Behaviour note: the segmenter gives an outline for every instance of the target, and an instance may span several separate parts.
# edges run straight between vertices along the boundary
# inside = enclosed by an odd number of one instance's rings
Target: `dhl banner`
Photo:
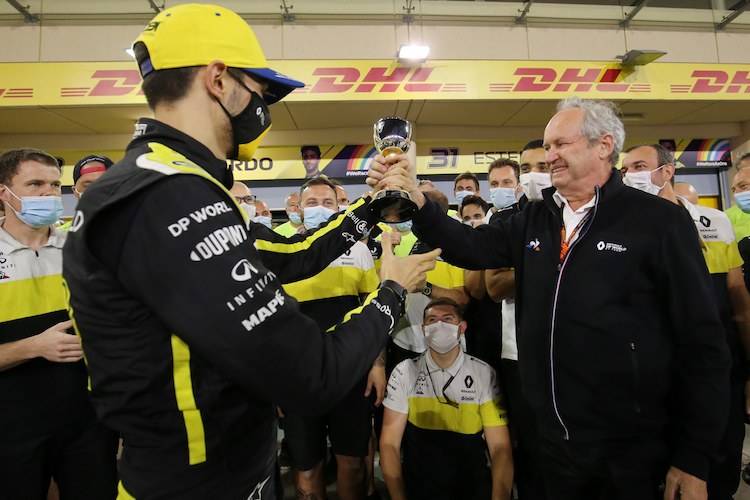
[[[745,100],[750,92],[750,65],[714,64],[652,63],[646,66],[624,67],[615,62],[475,61],[431,61],[415,67],[400,66],[395,61],[331,60],[271,61],[272,68],[305,82],[306,86],[293,92],[287,99],[291,101],[352,101],[425,99],[444,100],[499,100],[558,99],[574,93],[583,97],[613,99],[684,100]],[[141,79],[134,62],[11,63],[0,64],[0,106],[42,106],[116,104],[144,104],[145,100],[140,88]]]
[[[236,180],[252,181],[286,179],[302,180],[320,174],[339,179],[365,178],[370,162],[377,152],[373,145],[318,145],[322,156],[317,164],[311,163],[309,172],[302,161],[299,147],[259,147],[251,162],[228,161]],[[479,142],[473,143],[440,144],[422,143],[417,144],[417,172],[419,176],[456,175],[463,172],[486,173],[490,164],[498,158],[508,158],[518,161],[525,142],[504,142],[488,143]],[[729,139],[655,139],[650,141],[660,143],[672,151],[679,167],[698,168],[713,168],[730,166]],[[63,169],[62,181],[65,186],[72,185],[72,170],[76,161],[91,152],[73,152],[67,151],[63,153],[66,165]],[[124,152],[108,151],[102,153],[116,161],[122,158]]]

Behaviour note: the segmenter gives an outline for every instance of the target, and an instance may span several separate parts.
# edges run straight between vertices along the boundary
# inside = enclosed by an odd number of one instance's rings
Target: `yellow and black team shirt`
[[[62,282],[62,248],[67,234],[52,228],[48,242],[37,251],[20,243],[2,228],[5,218],[0,218],[0,343],[9,343],[37,335],[58,323],[68,320]],[[54,363],[41,358],[37,358],[0,372],[0,394],[2,398],[2,410],[0,414],[0,447],[3,441],[48,433],[86,417],[93,416],[93,410],[88,400],[86,370],[83,362],[71,363]]]
[[[483,427],[507,425],[507,417],[495,371],[488,364],[459,350],[459,355],[453,364],[444,370],[437,365],[428,350],[416,358],[403,361],[396,366],[388,382],[384,404],[388,409],[408,415],[408,422],[402,442],[403,456],[403,474],[407,492],[419,492],[420,498],[430,498],[430,492],[439,493],[471,480],[474,475],[487,470],[486,444],[483,438]],[[447,403],[446,397],[458,404],[457,408]]]
[[[729,218],[724,212],[700,205],[694,205],[681,197],[677,197],[679,202],[688,210],[698,232],[704,257],[710,274],[717,300],[720,314],[732,355],[736,365],[741,365],[742,355],[735,323],[732,319],[734,315],[732,305],[727,286],[727,274],[729,270],[743,265],[743,260],[740,255],[733,225]]]
[[[359,241],[317,275],[303,280],[283,285],[285,292],[296,299],[300,304],[300,311],[314,320],[321,328],[326,330],[339,322],[347,312],[357,307],[359,303],[361,294],[370,294],[378,288],[379,282],[372,257],[368,248],[363,242]]]

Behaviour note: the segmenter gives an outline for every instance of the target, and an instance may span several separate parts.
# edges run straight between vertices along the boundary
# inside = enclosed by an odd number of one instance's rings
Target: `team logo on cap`
[[[152,21],[145,27],[144,32],[151,32],[156,31],[156,30],[161,23],[160,21]]]

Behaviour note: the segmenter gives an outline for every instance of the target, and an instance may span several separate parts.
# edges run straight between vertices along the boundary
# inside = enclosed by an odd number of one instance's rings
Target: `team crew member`
[[[302,226],[301,217],[299,211],[299,192],[293,192],[288,195],[285,200],[285,207],[288,218],[289,216],[289,221],[278,226],[274,229],[277,233],[287,237],[291,236],[296,233],[297,229]]]
[[[483,361],[463,353],[459,345],[459,338],[468,327],[457,304],[446,297],[433,300],[425,309],[423,329],[429,349],[415,359],[406,360],[397,365],[389,379],[381,441],[381,467],[393,500],[446,499],[509,499],[513,478],[513,464],[506,416],[501,401],[500,390],[495,371]],[[491,459],[491,473],[486,464],[486,449]],[[403,447],[403,466],[400,452]]]
[[[252,219],[253,222],[261,224],[265,226],[269,229],[273,229],[272,224],[272,214],[268,205],[264,202],[256,199],[255,204],[254,202],[256,215]]]
[[[246,22],[228,9],[209,5],[183,4],[159,13],[134,44],[146,97],[156,119],[141,119],[124,158],[87,190],[79,205],[64,251],[71,318],[81,336],[91,379],[91,397],[101,421],[124,434],[120,497],[137,499],[282,498],[276,455],[276,405],[292,410],[327,411],[370,369],[403,307],[405,292],[392,278],[414,288],[426,268],[412,259],[396,259],[384,247],[383,285],[329,333],[321,332],[313,320],[299,313],[297,302],[282,291],[281,284],[316,274],[360,238],[367,228],[365,199],[309,237],[284,238],[260,224],[250,223],[228,190],[234,181],[225,159],[248,160],[271,124],[268,107],[302,84],[269,69],[255,37]]]
[[[0,416],[0,499],[46,499],[52,476],[58,485],[62,499],[104,500],[115,498],[117,486],[116,463],[117,435],[99,423],[87,395],[87,378],[80,341],[72,332],[72,325],[66,312],[62,281],[62,248],[67,234],[53,227],[62,212],[60,172],[56,158],[40,150],[26,148],[8,151],[0,155],[0,199],[6,207],[6,217],[0,219],[0,361],[0,393],[3,401]]]
[[[480,188],[478,180],[474,174],[470,172],[464,172],[456,177],[454,181],[454,197],[460,210],[463,200],[467,196],[479,196],[479,192]],[[458,220],[462,220],[458,211],[449,210],[448,215]]]
[[[738,488],[740,479],[736,472],[741,465],[745,426],[746,396],[743,391],[748,379],[745,367],[745,360],[750,358],[750,294],[745,286],[741,267],[743,262],[740,256],[732,224],[724,213],[718,210],[690,203],[686,199],[676,195],[673,189],[675,165],[671,152],[660,144],[648,144],[630,148],[621,162],[625,183],[637,189],[653,194],[682,206],[689,212],[697,230],[712,283],[722,322],[733,360],[733,366],[730,374],[731,402],[729,409],[729,420],[719,449],[724,460],[712,468],[708,483],[709,498],[730,500]]]
[[[746,153],[739,158],[737,162],[738,171],[732,180],[731,190],[736,204],[725,211],[733,225],[738,243],[739,250],[744,262],[746,263],[750,262],[750,153]],[[750,291],[750,270],[745,263],[743,270],[746,286]],[[748,408],[748,414],[750,414],[750,408]]]
[[[256,208],[255,203],[256,197],[252,193],[251,189],[244,183],[239,181],[234,181],[230,190],[230,194],[234,197],[237,203],[240,207],[245,212],[247,220],[249,221],[255,218],[256,214]]]
[[[549,167],[546,161],[546,151],[541,140],[536,140],[527,144],[522,151],[520,169],[519,182],[522,188],[523,193],[528,201],[538,201],[543,200],[542,191],[552,185]]]
[[[492,162],[488,168],[488,179],[490,186],[490,201],[492,205],[491,211],[486,218],[484,222],[489,222],[491,215],[497,211],[516,203],[519,189],[519,184],[520,166],[518,162],[507,158],[501,158]]]
[[[382,350],[373,366],[327,414],[319,417],[310,417],[295,411],[284,411],[284,425],[285,435],[297,472],[295,486],[297,498],[326,498],[326,475],[324,468],[326,453],[326,436],[330,437],[331,449],[337,464],[337,485],[339,497],[343,499],[364,499],[366,479],[364,458],[368,453],[368,444],[372,430],[370,393],[377,394],[376,405],[380,405],[385,387],[385,354]],[[377,289],[379,282],[369,250],[365,244],[359,241],[320,273],[310,278],[284,285],[284,290],[300,303],[300,312],[313,319],[323,331],[335,326],[347,312],[357,307],[362,299]],[[323,175],[307,182],[301,189],[300,200],[305,220],[315,207],[336,207],[337,192],[333,184]],[[318,229],[308,222],[311,230]],[[323,222],[316,218],[316,224]]]
[[[624,186],[616,166],[625,136],[623,126],[609,103],[572,97],[558,103],[558,112],[546,126],[544,143],[554,188],[543,190],[543,202],[534,202],[507,220],[471,229],[444,216],[416,187],[416,171],[404,155],[390,159],[399,163],[387,170],[383,156],[375,156],[368,172],[370,185],[404,188],[421,208],[414,217],[414,229],[420,239],[443,248],[445,259],[456,265],[482,269],[509,267],[515,268],[519,325],[519,364],[523,391],[538,416],[541,460],[548,496],[553,499],[606,498],[662,498],[657,487],[666,474],[665,498],[706,498],[706,480],[728,418],[730,358],[710,280],[691,218],[684,208]]]
[[[106,156],[93,154],[85,157],[79,160],[74,167],[73,174],[74,185],[73,190],[74,195],[78,201],[88,186],[99,178],[114,162]],[[72,222],[71,220],[57,228],[63,231],[68,231]]]

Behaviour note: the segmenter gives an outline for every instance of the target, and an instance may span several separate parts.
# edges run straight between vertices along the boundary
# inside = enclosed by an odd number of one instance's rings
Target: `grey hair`
[[[560,101],[556,107],[558,112],[568,109],[575,108],[582,109],[585,113],[580,125],[580,133],[588,139],[590,146],[598,141],[601,136],[608,134],[612,135],[614,140],[614,147],[610,157],[611,166],[615,167],[619,160],[619,155],[623,148],[625,137],[624,125],[617,115],[618,108],[616,104],[603,100],[583,99],[577,96],[572,96]]]
[[[745,167],[741,168],[740,167],[744,161],[750,159],[750,152],[744,152],[746,153],[738,154],[737,157],[735,161],[736,167],[739,170],[749,167]]]

